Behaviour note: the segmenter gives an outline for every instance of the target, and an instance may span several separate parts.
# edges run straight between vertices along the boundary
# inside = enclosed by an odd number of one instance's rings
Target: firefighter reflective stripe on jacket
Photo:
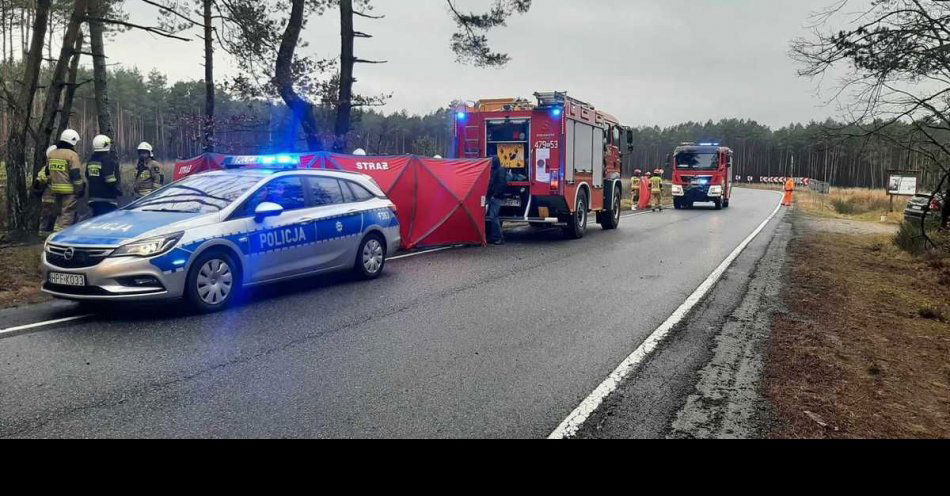
[[[51,191],[55,194],[60,195],[68,195],[77,193],[82,191],[83,182],[81,161],[75,151],[67,148],[60,148],[50,152],[47,164],[49,172],[48,179]]]
[[[155,183],[153,173],[147,168],[138,170],[133,187],[135,194],[143,196],[149,194],[155,190]]]
[[[634,190],[638,190],[641,186],[641,178],[639,177],[634,177],[631,182],[631,189]]]
[[[662,178],[658,176],[655,176],[650,178],[651,193],[660,193],[662,190]]]
[[[49,167],[52,182],[51,189],[55,194],[73,194],[75,190],[75,186],[72,182],[73,177],[72,170],[69,166],[68,160],[54,158],[49,160]]]
[[[117,178],[114,172],[104,176],[102,174],[103,165],[98,162],[88,162],[87,165],[87,176],[91,178],[96,177],[102,177],[102,179],[105,183],[110,184],[117,182]]]

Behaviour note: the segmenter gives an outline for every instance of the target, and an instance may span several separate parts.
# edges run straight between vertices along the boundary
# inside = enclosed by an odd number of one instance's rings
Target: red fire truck
[[[721,146],[717,143],[682,143],[671,155],[671,163],[673,168],[672,185],[675,209],[692,208],[695,202],[712,202],[717,210],[729,207],[732,190],[733,151],[727,147]]]
[[[621,140],[627,148],[632,137],[616,118],[562,92],[535,93],[536,103],[521,99],[498,99],[482,100],[457,110],[455,134],[457,155],[463,158],[498,157],[507,173],[508,187],[501,214],[504,221],[528,222],[536,226],[561,226],[568,236],[575,239],[583,237],[587,228],[588,216],[591,212],[604,229],[616,229],[619,225],[622,190],[621,181]]]

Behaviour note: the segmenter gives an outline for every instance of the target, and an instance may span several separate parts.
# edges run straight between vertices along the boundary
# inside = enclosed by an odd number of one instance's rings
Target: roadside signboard
[[[893,212],[894,208],[894,196],[913,196],[917,194],[919,181],[919,171],[892,170],[888,172],[887,190],[890,200],[889,211]]]
[[[917,194],[918,178],[916,175],[909,175],[905,172],[892,172],[889,176],[887,191],[888,194],[894,196],[913,196]]]

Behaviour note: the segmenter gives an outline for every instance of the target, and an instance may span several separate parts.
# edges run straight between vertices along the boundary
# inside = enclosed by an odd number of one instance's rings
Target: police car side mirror
[[[280,216],[283,212],[284,208],[276,203],[268,202],[263,202],[257,206],[255,210],[255,220],[258,222],[262,222],[265,218]]]

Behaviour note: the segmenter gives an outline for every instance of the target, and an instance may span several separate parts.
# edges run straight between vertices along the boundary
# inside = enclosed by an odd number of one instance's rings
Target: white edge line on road
[[[606,378],[548,437],[548,439],[563,439],[573,437],[586,421],[629,374],[633,372],[645,358],[651,354],[670,332],[711,289],[749,244],[758,236],[781,209],[780,205],[716,268],[710,275],[669,318],[665,321]]]
[[[93,315],[89,314],[87,315],[81,315],[46,321],[30,324],[4,329],[0,329],[0,336],[6,335],[35,328],[49,326],[88,318]]]

